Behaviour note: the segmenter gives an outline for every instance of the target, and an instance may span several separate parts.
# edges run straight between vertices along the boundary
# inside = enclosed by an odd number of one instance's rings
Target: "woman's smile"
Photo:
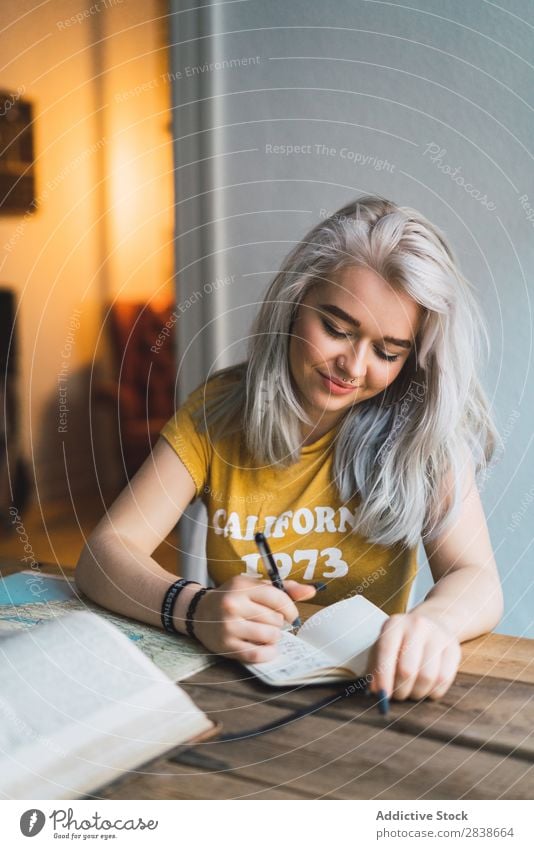
[[[338,395],[346,395],[360,388],[349,383],[344,383],[328,376],[318,370],[318,373],[321,378],[323,384],[330,393]]]

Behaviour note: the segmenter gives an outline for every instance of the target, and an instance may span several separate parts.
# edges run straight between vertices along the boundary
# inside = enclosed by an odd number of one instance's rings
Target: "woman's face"
[[[292,328],[289,349],[290,371],[301,402],[316,424],[311,435],[313,441],[331,428],[349,407],[380,393],[397,377],[412,349],[423,309],[404,292],[395,288],[369,268],[350,266],[331,276],[330,281],[318,283],[301,302]]]

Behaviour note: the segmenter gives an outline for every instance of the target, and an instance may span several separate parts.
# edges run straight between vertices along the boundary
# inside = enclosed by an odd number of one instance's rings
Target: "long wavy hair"
[[[268,289],[251,330],[247,361],[213,373],[235,378],[210,395],[197,413],[196,426],[217,439],[239,430],[254,461],[284,468],[300,459],[301,437],[300,422],[312,423],[297,398],[289,366],[289,340],[299,304],[313,286],[349,265],[369,268],[406,293],[424,309],[413,349],[394,381],[382,393],[347,408],[335,433],[332,476],[342,504],[360,496],[354,514],[353,531],[364,535],[370,542],[389,546],[399,543],[412,547],[441,533],[455,516],[460,503],[466,462],[472,463],[477,479],[484,473],[499,440],[476,370],[483,338],[490,347],[482,316],[470,285],[461,274],[443,234],[419,212],[376,196],[367,196],[350,203],[312,228],[289,254]]]

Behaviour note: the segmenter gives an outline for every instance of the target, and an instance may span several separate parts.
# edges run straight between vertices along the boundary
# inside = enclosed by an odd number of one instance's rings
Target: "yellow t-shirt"
[[[411,586],[417,570],[417,548],[408,549],[400,544],[385,546],[374,544],[352,531],[353,510],[360,496],[343,505],[331,481],[331,473],[336,427],[311,444],[302,447],[300,460],[286,469],[263,466],[251,460],[238,434],[227,436],[213,444],[207,432],[198,433],[190,413],[203,404],[212,384],[198,386],[160,432],[174,449],[188,470],[196,486],[196,495],[206,504],[208,515],[206,553],[209,573],[216,586],[239,574],[267,577],[254,538],[255,532],[262,531],[265,535],[283,579],[294,579],[304,583],[321,581],[328,587],[313,598],[314,603],[326,605],[358,593],[362,594],[389,614],[405,612]]]

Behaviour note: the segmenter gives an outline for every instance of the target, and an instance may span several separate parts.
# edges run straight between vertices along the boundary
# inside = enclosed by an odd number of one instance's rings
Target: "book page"
[[[137,764],[212,725],[183,690],[174,684],[123,635],[99,617],[87,612],[76,612],[0,639],[0,791],[10,798],[40,798],[27,795],[29,788],[40,787],[42,798],[75,798],[81,790],[102,783],[101,778],[117,778],[124,766]],[[45,791],[41,783],[52,774],[56,774],[56,786]],[[62,779],[66,774],[77,780],[73,787]]]
[[[346,666],[357,676],[364,676],[370,648],[377,639],[383,624],[389,618],[382,610],[361,595],[356,595],[325,607],[305,621],[298,633],[298,638],[328,656],[330,660],[329,665],[335,667]]]
[[[312,675],[331,667],[332,663],[328,655],[300,639],[288,631],[282,631],[280,639],[277,644],[277,655],[273,660],[264,662],[260,664],[244,664],[248,669],[269,683],[275,683],[279,685],[293,680]]]

